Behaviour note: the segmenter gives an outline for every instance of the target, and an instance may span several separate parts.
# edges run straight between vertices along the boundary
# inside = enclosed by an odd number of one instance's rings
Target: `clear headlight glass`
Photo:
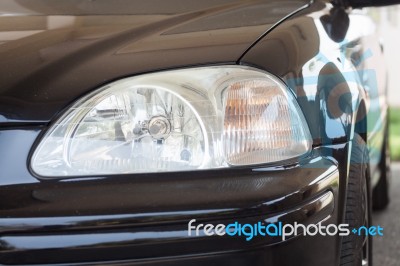
[[[271,163],[296,158],[309,152],[311,148],[311,138],[307,124],[299,107],[292,94],[280,80],[269,74],[253,68],[236,66],[217,66],[168,71],[138,76],[117,81],[95,91],[78,101],[59,119],[49,129],[34,152],[31,162],[31,169],[40,176],[48,177],[179,171]]]

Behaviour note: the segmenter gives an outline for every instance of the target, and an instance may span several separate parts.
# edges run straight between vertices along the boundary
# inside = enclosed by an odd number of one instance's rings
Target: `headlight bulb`
[[[149,134],[155,139],[165,139],[170,135],[171,131],[171,124],[169,120],[166,117],[162,116],[155,116],[149,121],[148,128]]]
[[[271,74],[254,68],[239,66],[217,66],[165,71],[123,79],[107,85],[91,93],[77,102],[57,121],[51,126],[35,151],[32,158],[32,170],[40,176],[48,177],[180,171],[187,171],[255,165],[295,159],[308,153],[311,149],[312,139],[305,119],[293,95],[283,82]]]

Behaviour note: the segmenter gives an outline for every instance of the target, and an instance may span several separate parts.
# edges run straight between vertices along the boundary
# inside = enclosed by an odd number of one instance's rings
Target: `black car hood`
[[[240,57],[260,36],[283,18],[307,5],[310,0],[295,0],[289,1],[273,0],[255,1],[221,0],[157,0],[147,1],[125,0],[73,0],[65,1],[43,0],[10,0],[0,2],[0,126],[25,123],[47,123],[62,110],[82,95],[106,83],[122,77],[160,70],[195,65],[235,63]]]

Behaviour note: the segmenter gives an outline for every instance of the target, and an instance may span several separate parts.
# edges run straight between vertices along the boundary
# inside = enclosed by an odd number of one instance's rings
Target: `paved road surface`
[[[384,235],[381,237],[374,237],[373,251],[374,255],[374,266],[399,266],[400,264],[400,163],[392,164],[391,202],[387,209],[381,212],[373,212],[373,224],[382,226],[384,229]]]

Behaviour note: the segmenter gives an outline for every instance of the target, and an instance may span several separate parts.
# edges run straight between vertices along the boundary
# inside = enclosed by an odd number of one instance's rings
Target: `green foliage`
[[[390,144],[391,154],[392,160],[400,160],[400,108],[391,108],[390,111],[390,120],[389,124],[390,130],[390,140],[389,138]]]

